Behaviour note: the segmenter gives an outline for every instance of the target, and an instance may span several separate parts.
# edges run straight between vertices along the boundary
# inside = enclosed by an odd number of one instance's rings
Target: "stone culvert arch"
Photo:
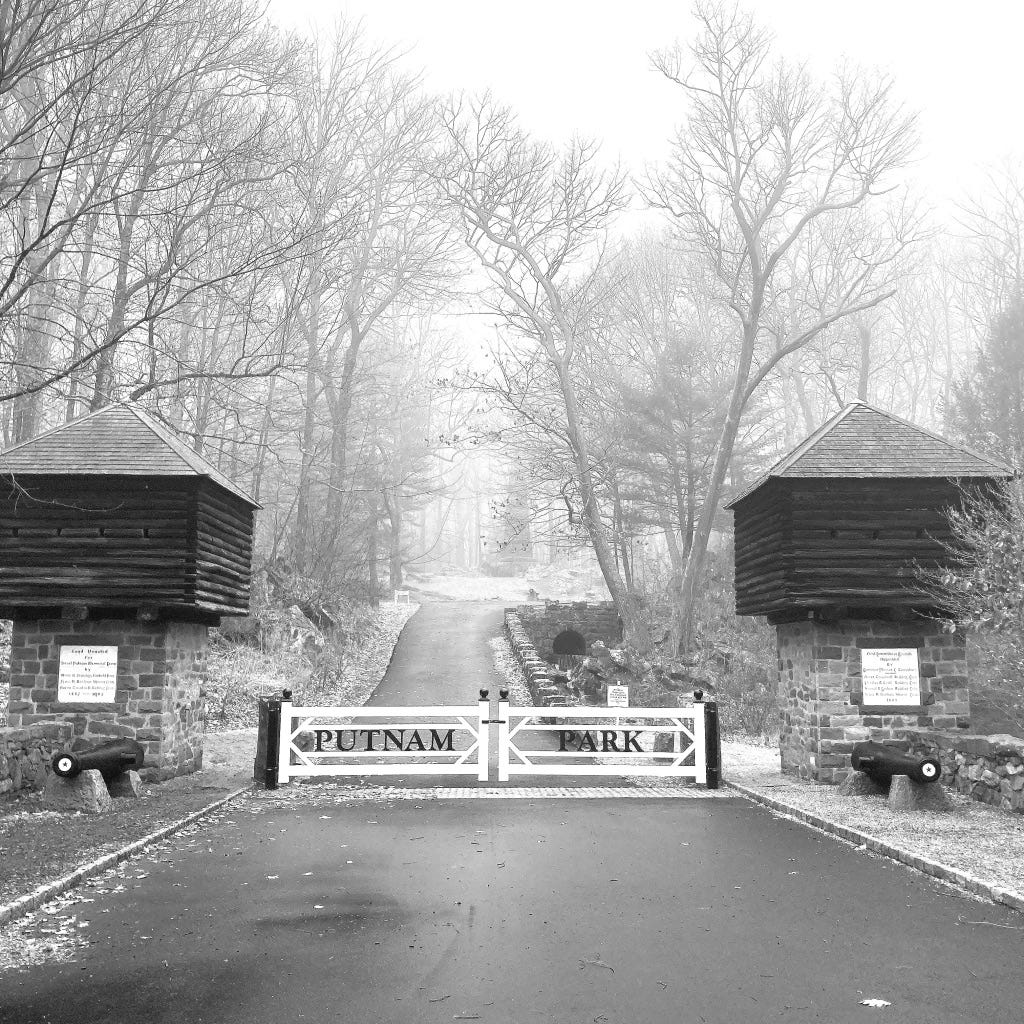
[[[540,657],[553,663],[558,656],[585,653],[595,641],[600,641],[610,647],[619,647],[622,639],[622,624],[612,602],[547,602],[520,606],[513,610]]]

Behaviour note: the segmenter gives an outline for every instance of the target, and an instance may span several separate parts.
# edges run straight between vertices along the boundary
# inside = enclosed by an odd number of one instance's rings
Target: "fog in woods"
[[[774,654],[765,624],[733,615],[730,502],[795,445],[849,403],[863,401],[1013,464],[1024,446],[1024,168],[1015,158],[1017,122],[1002,124],[961,184],[937,173],[938,156],[955,150],[899,61],[866,54],[803,59],[785,16],[771,30],[750,7],[701,1],[650,47],[628,32],[616,60],[625,80],[642,80],[658,102],[631,114],[652,144],[650,156],[604,138],[592,110],[560,128],[523,115],[499,87],[455,90],[395,25],[310,9],[304,26],[282,9],[236,0],[44,0],[4,6],[0,194],[0,430],[6,447],[116,402],[137,402],[259,502],[253,610],[298,609],[313,629],[329,632],[355,607],[374,606],[406,588],[428,595],[614,601],[628,645],[649,660],[683,658],[728,690],[749,732],[773,728]],[[1020,660],[1013,643],[993,653],[992,681]],[[971,607],[963,615],[991,627],[991,612]],[[543,78],[524,53],[522,75]],[[493,38],[499,71],[509,56]]]

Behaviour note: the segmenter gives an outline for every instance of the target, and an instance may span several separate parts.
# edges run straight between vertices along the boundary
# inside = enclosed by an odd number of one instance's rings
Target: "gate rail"
[[[488,778],[489,735],[488,729],[489,707],[487,699],[471,705],[417,706],[392,707],[380,706],[340,707],[322,706],[294,707],[290,699],[281,699],[276,781],[286,784],[291,778],[327,776],[451,775],[470,775],[485,783]],[[301,734],[312,734],[312,750],[303,748],[297,741]],[[460,750],[454,743],[457,733],[469,738],[469,747]]]
[[[261,699],[254,778],[269,788],[303,777],[427,775],[475,776],[478,782],[488,782],[492,726],[496,728],[495,742],[498,782],[505,782],[515,775],[687,777],[712,789],[719,787],[721,759],[717,704],[706,701],[676,708],[567,706],[511,706],[503,689],[492,719],[485,689],[477,704],[391,707],[292,706],[290,690],[280,699]],[[466,742],[463,749],[456,745],[456,736]]]
[[[719,781],[720,747],[716,704],[709,702],[674,708],[631,707],[627,708],[535,706],[513,706],[501,699],[497,718],[498,781],[504,782],[514,775],[625,776],[686,777],[716,789]],[[553,733],[558,734],[558,749],[541,746],[525,747],[525,734]],[[667,737],[670,749],[658,744],[655,737]]]

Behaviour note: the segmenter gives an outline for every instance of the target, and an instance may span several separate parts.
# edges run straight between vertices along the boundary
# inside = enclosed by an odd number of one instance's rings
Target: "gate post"
[[[280,702],[280,722],[278,734],[278,782],[281,784],[289,782],[290,778],[289,768],[290,768],[292,720],[292,690],[284,689]]]
[[[501,688],[499,695],[497,720],[498,738],[498,781],[506,783],[509,779],[509,691]]]
[[[256,754],[254,762],[254,781],[269,790],[278,788],[278,768],[280,717],[280,698],[258,698],[258,734]]]
[[[718,789],[721,777],[721,746],[718,705],[715,701],[708,701],[703,703],[705,720],[706,786],[710,789]]]
[[[487,689],[481,689],[478,704],[478,782],[487,782],[489,778],[489,726],[490,722],[488,693]]]

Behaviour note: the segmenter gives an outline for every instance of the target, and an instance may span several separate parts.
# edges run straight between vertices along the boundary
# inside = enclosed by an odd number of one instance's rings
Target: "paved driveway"
[[[236,805],[227,819],[130,870],[135,888],[78,906],[84,945],[75,962],[0,975],[0,1017],[6,1022],[217,1022],[292,1021],[439,1024],[460,1020],[596,1024],[897,1021],[908,1024],[1016,1022],[1024,1005],[1022,920],[1012,912],[950,894],[922,876],[862,853],[735,799],[393,800],[313,803],[286,796]],[[883,997],[892,1007],[874,1011],[859,1002]]]

